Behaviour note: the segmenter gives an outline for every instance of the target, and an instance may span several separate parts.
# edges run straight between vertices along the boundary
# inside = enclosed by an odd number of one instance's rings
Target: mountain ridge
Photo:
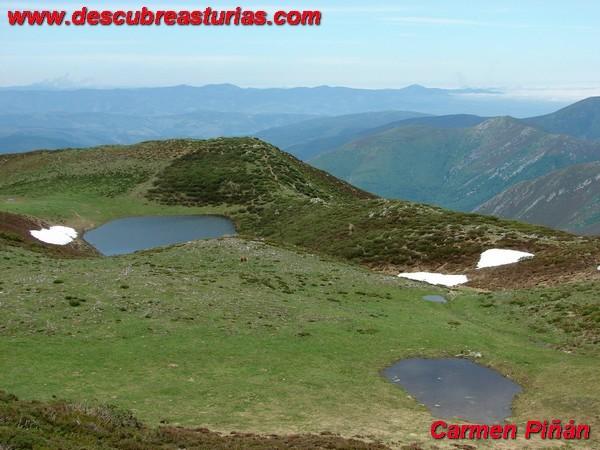
[[[569,165],[600,159],[600,144],[579,140],[570,136],[549,134],[525,124],[511,117],[496,117],[487,119],[470,128],[442,128],[416,124],[390,128],[384,127],[382,132],[362,136],[357,140],[316,158],[309,162],[360,187],[388,198],[399,198],[433,204],[466,211],[473,209],[517,182],[529,180]],[[426,121],[435,119],[424,118],[415,121]]]
[[[581,273],[594,277],[598,241],[574,236],[541,227],[477,215],[454,212],[416,203],[381,199],[308,165],[268,144],[252,138],[228,138],[203,141],[183,140],[153,141],[130,146],[110,146],[87,150],[69,150],[47,151],[0,156],[0,205],[8,212],[30,215],[47,221],[56,220],[80,230],[89,228],[114,218],[152,213],[165,208],[173,213],[216,213],[229,216],[235,221],[241,234],[286,246],[290,245],[328,256],[362,264],[375,270],[396,274],[405,270],[463,271],[473,277],[472,286],[523,286],[539,283],[556,283]],[[481,251],[498,246],[529,251],[537,255],[533,260],[500,270],[484,271],[474,270]],[[571,254],[561,265],[547,264],[566,250]]]
[[[552,133],[565,134],[583,139],[596,140],[600,140],[600,97],[589,97],[559,110],[553,113],[541,116],[523,119],[527,123]]]
[[[209,85],[200,87],[186,86],[171,86],[155,88],[44,90],[0,89],[0,113],[73,112],[101,112],[154,115],[184,113],[204,109],[228,112],[263,113],[285,113],[327,115],[336,115],[389,110],[417,111],[430,114],[444,114],[467,113],[483,115],[495,115],[503,113],[524,117],[545,113],[556,107],[564,106],[563,101],[558,103],[515,99],[485,90],[445,89],[436,88],[366,89],[327,86],[287,88],[241,88],[234,85]],[[475,98],[480,94],[485,95],[485,99]]]
[[[333,148],[346,142],[366,131],[395,121],[409,118],[424,117],[421,113],[405,111],[380,111],[382,112],[363,113],[338,116],[317,118],[278,127],[266,129],[256,134],[257,137],[291,153],[302,160],[307,160],[318,155],[324,151]]]
[[[474,212],[502,217],[520,220],[580,234],[600,234],[600,161],[566,167],[532,180],[519,183],[500,193],[477,208]]]

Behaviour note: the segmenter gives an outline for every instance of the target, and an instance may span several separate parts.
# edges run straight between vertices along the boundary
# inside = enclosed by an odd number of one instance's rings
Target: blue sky
[[[6,9],[43,8],[71,9],[87,3],[68,0],[0,0],[0,31],[1,51],[0,86],[19,85],[67,76],[78,82],[104,86],[149,86],[183,84],[232,83],[244,86],[312,86],[324,84],[374,88],[399,87],[414,83],[444,87],[500,87],[518,95],[581,97],[600,93],[600,2],[593,0],[506,0],[502,1],[402,0],[347,0],[245,1],[215,0],[211,2],[180,0],[121,0],[87,1],[90,8],[134,9],[144,5],[154,8],[192,9],[210,6],[221,8],[240,6],[253,9],[321,9],[324,15],[322,27],[241,27],[237,28],[169,27],[53,28],[7,27]]]

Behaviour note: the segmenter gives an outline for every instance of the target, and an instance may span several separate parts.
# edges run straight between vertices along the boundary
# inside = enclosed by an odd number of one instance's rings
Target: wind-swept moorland
[[[255,139],[223,139],[208,141],[167,141],[81,151],[74,150],[1,156],[0,163],[0,203],[3,213],[0,228],[1,373],[0,387],[26,400],[64,398],[72,401],[117,405],[149,424],[201,426],[212,430],[286,434],[328,431],[394,445],[432,446],[427,434],[432,418],[428,410],[379,375],[383,368],[404,357],[480,356],[479,360],[517,381],[524,389],[514,403],[514,421],[520,423],[532,417],[569,417],[597,426],[600,398],[597,367],[598,347],[598,241],[543,228],[404,202],[378,199]],[[102,258],[80,240],[58,250],[35,241],[27,232],[32,225],[64,224],[82,231],[120,216],[219,213],[235,219],[239,237],[191,243],[114,258]],[[0,426],[0,439],[9,443],[21,439],[43,448],[51,438],[28,404],[7,400],[2,407],[32,414],[31,427],[5,420]],[[469,273],[472,287],[449,291],[397,279],[398,271],[424,269]],[[535,252],[536,257],[513,266],[474,270],[479,254],[492,246]],[[445,305],[422,302],[423,295],[442,293],[452,301]]]

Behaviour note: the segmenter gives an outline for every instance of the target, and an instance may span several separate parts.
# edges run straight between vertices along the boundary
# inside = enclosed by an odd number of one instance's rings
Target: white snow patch
[[[534,257],[534,254],[514,250],[498,249],[491,249],[482,253],[476,269],[479,269],[499,266],[516,263],[524,259]]]
[[[418,272],[414,273],[402,273],[398,275],[399,277],[413,280],[418,281],[422,281],[430,284],[437,285],[441,285],[451,287],[466,283],[469,281],[467,275],[448,275],[439,273]]]
[[[35,230],[31,230],[30,233],[33,237],[43,242],[56,245],[66,245],[72,242],[78,236],[77,231],[72,228],[61,226],[53,226],[47,229]]]

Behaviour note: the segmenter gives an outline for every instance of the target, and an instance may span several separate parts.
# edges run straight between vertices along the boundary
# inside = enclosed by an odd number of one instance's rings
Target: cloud
[[[515,88],[509,88],[505,91],[507,97],[531,100],[532,99],[536,100],[561,101],[575,101],[594,96],[600,96],[600,82],[589,85],[581,86],[567,86]]]

